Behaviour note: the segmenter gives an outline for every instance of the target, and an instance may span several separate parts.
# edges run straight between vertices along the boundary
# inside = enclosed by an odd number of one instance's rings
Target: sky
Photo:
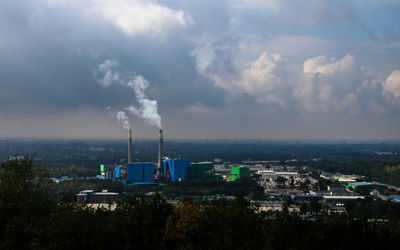
[[[108,139],[125,138],[127,125],[132,128],[134,137],[144,139],[155,139],[161,126],[167,139],[191,139],[330,140],[400,140],[400,0],[193,0],[112,0],[1,0],[0,5],[0,137],[69,138],[89,138]]]

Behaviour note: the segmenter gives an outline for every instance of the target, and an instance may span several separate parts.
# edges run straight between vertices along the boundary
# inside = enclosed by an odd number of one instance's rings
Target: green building
[[[366,182],[351,182],[353,183],[349,183],[345,186],[348,188],[352,187],[354,189],[356,188],[370,190],[376,189],[380,191],[382,191],[387,190],[388,186],[386,185],[376,183]]]
[[[222,176],[216,176],[214,173],[214,163],[210,162],[202,162],[198,163],[192,163],[191,166],[189,176],[189,178],[194,180],[199,179],[218,180],[222,180]]]
[[[231,180],[234,180],[239,179],[244,177],[248,177],[250,176],[250,172],[248,167],[232,167],[231,174]]]

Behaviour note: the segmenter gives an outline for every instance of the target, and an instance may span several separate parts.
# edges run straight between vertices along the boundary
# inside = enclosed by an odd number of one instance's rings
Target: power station
[[[158,135],[158,160],[157,164],[150,162],[133,162],[132,145],[132,130],[128,129],[128,157],[126,165],[110,166],[106,166],[102,164],[100,168],[101,174],[99,177],[106,179],[115,179],[120,181],[125,184],[167,184],[167,183],[183,181],[191,179],[205,179],[222,180],[222,177],[214,175],[213,168],[214,170],[214,164],[210,162],[202,163],[193,163],[189,160],[185,159],[163,159],[163,151],[164,145],[163,134],[163,130],[160,129]]]

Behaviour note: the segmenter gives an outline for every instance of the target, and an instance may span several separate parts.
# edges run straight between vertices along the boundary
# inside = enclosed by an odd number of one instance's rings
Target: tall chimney
[[[132,131],[133,130],[129,129],[128,147],[128,163],[131,163],[132,161],[132,157],[131,159],[132,155]]]
[[[159,133],[158,150],[158,168],[160,172],[159,177],[160,179],[164,172],[163,163],[162,156],[163,158],[163,132],[160,128]]]

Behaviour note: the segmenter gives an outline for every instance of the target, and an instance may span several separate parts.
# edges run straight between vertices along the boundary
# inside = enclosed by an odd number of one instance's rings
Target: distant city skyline
[[[61,138],[118,139],[127,137],[127,133],[116,117],[117,111],[125,111],[135,138],[156,140],[161,123],[166,139],[293,140],[333,140],[337,141],[400,140],[400,0],[307,1],[285,0],[165,1],[123,0],[108,1],[102,0],[68,1],[63,0],[11,1],[0,1],[0,138]]]

